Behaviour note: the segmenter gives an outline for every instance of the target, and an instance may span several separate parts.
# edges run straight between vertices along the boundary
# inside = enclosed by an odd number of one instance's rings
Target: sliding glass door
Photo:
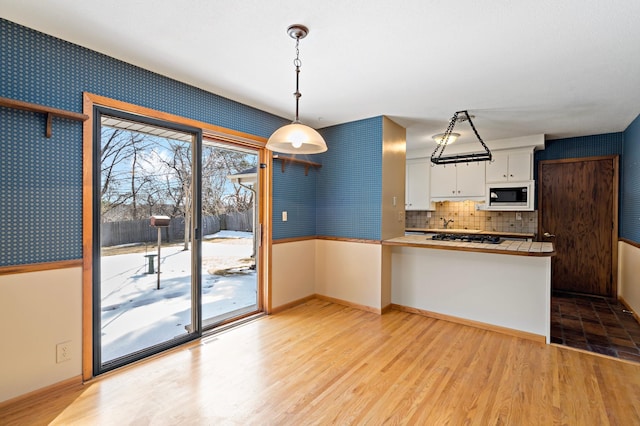
[[[203,138],[200,130],[105,108],[94,107],[93,246],[93,372],[98,374],[162,351],[200,336],[202,332],[258,312],[261,308],[258,264],[261,240],[258,210],[260,205],[259,149]]]
[[[260,195],[258,181],[258,154],[255,150],[226,145],[206,138],[203,143],[202,156],[202,206],[203,228],[202,255],[202,305],[203,327],[210,328],[236,318],[257,312],[259,308],[257,266],[260,240],[256,205]]]
[[[201,256],[198,224],[201,220],[199,162],[193,160],[200,158],[201,134],[199,130],[96,107],[95,140],[99,141],[101,149],[95,149],[94,177],[94,373],[103,372],[195,338],[201,334],[200,271]]]

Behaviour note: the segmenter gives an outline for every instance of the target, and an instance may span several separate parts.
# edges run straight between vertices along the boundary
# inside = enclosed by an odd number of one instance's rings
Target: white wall
[[[0,402],[81,375],[81,340],[82,318],[81,305],[82,285],[81,268],[70,268],[0,276],[0,335],[3,341],[0,356]],[[61,363],[56,363],[56,344],[70,340],[71,360]]]
[[[392,303],[404,306],[540,335],[549,339],[550,325],[550,257],[533,257],[406,247],[392,247]]]
[[[376,244],[327,240],[316,240],[316,293],[325,296],[377,309],[382,309],[381,303],[382,259],[382,245]]]
[[[315,272],[316,240],[307,240],[285,243],[272,244],[272,308],[276,308],[315,294]]]
[[[634,312],[640,314],[640,248],[621,241],[619,243],[618,259],[619,263],[618,274],[619,272],[618,281],[619,296],[623,298],[630,306]]]

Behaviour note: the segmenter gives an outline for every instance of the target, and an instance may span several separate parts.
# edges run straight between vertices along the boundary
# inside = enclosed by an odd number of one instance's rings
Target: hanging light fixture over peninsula
[[[432,136],[432,137],[437,144],[440,145],[445,144],[443,145],[448,145],[453,143],[460,137],[460,133],[451,133],[448,135],[445,133],[441,133],[437,134]]]
[[[484,152],[451,155],[443,156],[444,151],[448,143],[442,143],[437,145],[431,156],[431,162],[435,164],[446,164],[465,163],[485,161],[492,161],[492,155],[489,149],[478,133],[471,119],[473,116],[468,114],[468,111],[464,110],[455,112],[449,123],[448,127],[442,135],[441,140],[446,141],[450,141],[453,135],[460,135],[457,133],[453,133],[453,129],[458,122],[468,121],[479,142],[484,150]],[[435,135],[434,138],[440,135]]]
[[[327,151],[326,143],[320,134],[312,128],[303,124],[299,120],[299,99],[301,96],[299,89],[299,76],[301,64],[299,57],[299,41],[307,36],[309,32],[308,28],[302,25],[296,24],[288,27],[287,32],[290,36],[296,40],[296,57],[293,62],[295,66],[296,74],[296,91],[294,94],[296,105],[295,119],[292,124],[285,125],[274,132],[267,141],[266,148],[272,151],[276,152],[292,154],[313,154]]]

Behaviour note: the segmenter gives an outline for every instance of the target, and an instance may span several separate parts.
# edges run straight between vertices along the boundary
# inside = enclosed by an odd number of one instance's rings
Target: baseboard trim
[[[276,307],[271,309],[268,313],[270,315],[279,313],[284,311],[307,302],[313,299],[317,296],[313,295],[310,295],[293,301]]]
[[[368,306],[355,303],[348,301],[327,296],[318,294],[314,294],[316,298],[322,300],[349,307],[373,313],[380,315],[386,310],[390,309],[390,306],[380,309]]]
[[[392,304],[390,308],[397,310],[420,315],[432,318],[469,326],[489,331],[497,332],[502,334],[546,344],[546,337],[541,335],[523,331],[467,319],[433,312],[411,307],[396,304]]]
[[[39,399],[45,398],[49,399],[53,396],[51,395],[60,392],[64,392],[79,387],[83,386],[82,376],[79,375],[35,390],[18,396],[5,401],[0,402],[0,410],[6,410],[10,408],[14,408],[22,404],[32,405],[37,403]]]
[[[381,313],[382,314],[384,314],[390,312],[393,308],[392,309],[392,304],[389,304],[382,308]]]
[[[269,315],[276,314],[305,303],[310,300],[315,299],[321,300],[356,309],[381,315],[392,310],[392,305],[390,304],[380,309],[347,301],[342,299],[334,298],[318,294],[315,294],[281,305],[272,309],[269,313]]]

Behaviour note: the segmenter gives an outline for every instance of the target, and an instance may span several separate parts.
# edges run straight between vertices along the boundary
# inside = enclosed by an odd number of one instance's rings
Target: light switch
[[[288,220],[288,215],[287,211],[282,211],[282,221],[285,222]]]

